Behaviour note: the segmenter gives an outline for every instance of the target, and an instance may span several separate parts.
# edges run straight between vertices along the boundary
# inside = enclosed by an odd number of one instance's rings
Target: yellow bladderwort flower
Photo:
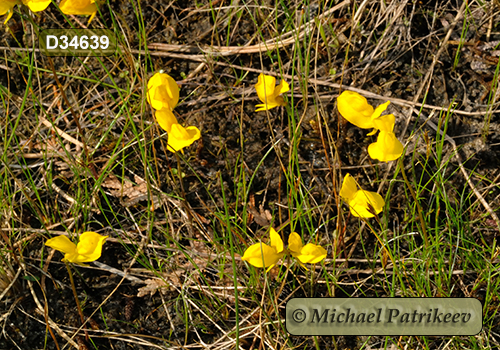
[[[292,256],[298,259],[303,267],[305,268],[304,263],[308,263],[312,264],[317,263],[325,259],[327,255],[327,251],[321,246],[309,243],[303,246],[301,238],[296,232],[290,234],[288,242],[288,249]]]
[[[364,218],[369,218],[373,217],[381,212],[385,204],[384,199],[377,193],[358,189],[356,182],[350,174],[346,174],[341,188],[340,195],[349,205],[351,214],[354,216]]]
[[[97,233],[88,231],[90,232],[85,232],[79,237],[79,241],[77,245],[70,241],[67,236],[59,236],[48,240],[45,245],[62,252],[65,254],[63,261],[66,261],[78,264],[82,264],[86,262],[91,262],[97,260],[101,255],[103,245],[108,236],[102,236]]]
[[[168,109],[172,111],[177,104],[179,99],[179,88],[177,84],[174,79],[165,73],[157,73],[148,81],[147,90],[147,97],[148,101],[155,110]]]
[[[4,0],[0,1],[0,15],[8,14],[4,22],[5,25],[13,15],[13,7],[17,4],[18,4],[22,3],[18,0]]]
[[[403,151],[403,146],[393,132],[396,117],[392,114],[380,116],[390,103],[390,100],[374,109],[367,101],[364,97],[355,92],[348,91],[344,91],[337,99],[338,108],[341,115],[351,123],[361,128],[373,128],[374,130],[367,135],[373,135],[380,131],[376,142],[369,145],[368,152],[371,158],[386,162],[394,160],[400,157]]]
[[[90,23],[96,15],[98,10],[95,0],[62,0],[59,6],[60,10],[65,14],[70,15],[87,15],[91,16],[89,19],[88,23]]]
[[[179,88],[174,79],[167,74],[163,73],[156,73],[148,82],[147,100],[156,111],[155,116],[160,127],[168,133],[168,150],[175,153],[190,145],[201,137],[201,132],[197,127],[193,126],[184,127],[178,123],[177,119],[171,110],[177,105],[179,98]]]
[[[252,265],[259,268],[266,267],[268,272],[284,255],[284,245],[282,240],[279,234],[272,228],[270,230],[270,240],[271,238],[270,246],[262,242],[254,244],[247,248],[242,258],[243,261],[246,261]]]
[[[308,263],[313,264],[319,262],[325,258],[327,254],[326,250],[320,246],[310,243],[303,246],[300,236],[295,231],[289,236],[288,249],[285,251],[283,242],[279,234],[272,228],[270,229],[271,245],[269,245],[262,243],[257,243],[247,248],[242,258],[242,260],[246,261],[252,265],[260,268],[267,267],[268,272],[284,255],[288,251],[291,255],[299,260],[300,265],[307,269],[303,264]]]
[[[383,116],[373,119],[376,130],[377,128],[380,132],[375,143],[370,144],[368,147],[368,152],[371,158],[386,162],[398,159],[402,155],[404,148],[401,142],[396,137],[393,131],[395,124],[395,116],[392,114]]]
[[[255,87],[259,98],[264,104],[257,104],[256,107],[257,107],[256,111],[268,110],[278,106],[282,106],[286,104],[282,96],[278,96],[290,90],[289,85],[286,81],[282,80],[278,86],[275,85],[276,81],[275,77],[266,75],[262,73],[258,76],[258,81]]]
[[[374,109],[367,101],[366,98],[355,92],[345,90],[337,99],[337,106],[340,113],[346,120],[359,127],[365,129],[375,128],[374,119],[379,118],[382,113],[390,103],[390,100]]]
[[[179,124],[172,124],[168,133],[168,150],[174,153],[181,150],[185,147],[190,146],[194,141],[198,140],[201,136],[201,132],[197,127],[193,126],[189,126],[185,128]]]

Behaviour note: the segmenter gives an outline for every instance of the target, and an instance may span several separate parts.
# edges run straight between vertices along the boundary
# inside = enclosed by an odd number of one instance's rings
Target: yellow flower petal
[[[368,148],[368,153],[372,159],[376,159],[380,161],[386,162],[398,159],[402,155],[404,148],[400,141],[396,137],[394,133],[392,132],[381,131],[377,138],[376,142],[369,145]]]
[[[342,92],[337,99],[337,106],[340,113],[344,118],[353,124],[361,128],[367,129],[374,128],[373,122],[371,118],[374,112],[374,110],[372,106],[368,104],[366,98],[355,92],[350,91],[346,91]]]
[[[282,80],[274,90],[274,92],[273,94],[275,98],[278,98],[279,96],[278,95],[282,94],[289,91],[290,89],[289,85],[286,81]],[[284,102],[283,97],[279,97],[283,100],[283,104]]]
[[[300,254],[296,257],[303,263],[308,263],[313,264],[321,261],[326,258],[327,254],[327,251],[322,247],[321,246],[310,243],[308,243],[302,248]]]
[[[80,237],[79,242],[77,246],[77,256],[71,262],[79,263],[95,261],[101,256],[102,251],[102,247],[104,243],[108,236],[102,236],[97,233],[93,232],[84,232]]]
[[[167,132],[167,133],[171,131],[171,128],[173,124],[178,124],[178,122],[175,116],[170,110],[171,109],[163,108],[165,109],[158,110],[155,112],[155,116],[157,121],[161,128]]]
[[[373,119],[373,121],[375,128],[381,131],[392,132],[394,128],[395,122],[395,116],[392,114],[388,114],[390,115],[386,115]]]
[[[94,15],[98,10],[96,4],[94,0],[62,0],[59,7],[64,14],[75,15]]]
[[[256,105],[257,108],[256,111],[268,110],[278,106],[282,106],[286,104],[282,96],[278,96],[285,92],[289,91],[289,84],[282,80],[278,86],[275,86],[276,81],[275,77],[271,76],[265,75],[261,73],[258,78],[258,82],[255,86],[259,99],[264,103]]]
[[[289,237],[288,240],[288,249],[292,255],[293,256],[295,257],[300,254],[301,250],[303,247],[302,240],[300,236],[296,232],[292,232]]]
[[[7,12],[7,14],[6,18],[4,22],[4,25],[8,24],[7,23],[13,15],[14,11],[13,13],[13,10],[11,10]]]
[[[344,118],[353,124],[361,128],[368,129],[373,128],[378,129],[374,122],[377,119],[379,119],[383,111],[385,111],[390,103],[390,101],[385,102],[374,109],[367,101],[365,97],[355,92],[350,91],[346,91],[342,92],[337,99],[337,106],[340,113]],[[379,121],[385,128],[386,126],[383,122],[388,121],[384,119],[383,121]],[[375,134],[375,130],[368,135]]]
[[[97,11],[91,14],[87,23],[87,25],[89,25],[95,17],[97,15]]]
[[[269,102],[266,104],[256,104],[256,112],[265,110],[269,110],[276,107],[283,105],[277,102],[280,102],[275,100],[271,103]]]
[[[247,248],[242,258],[243,261],[246,261],[252,265],[259,268],[266,267],[271,267],[276,264],[283,255],[283,253],[278,253],[275,248],[263,243],[257,243]]]
[[[261,101],[265,103],[266,99],[268,96],[272,96],[274,94],[276,78],[272,76],[264,75],[262,72],[258,77],[258,81],[256,85],[255,86],[257,93],[258,96]]]
[[[270,271],[275,265],[276,264],[274,264],[270,265],[266,270],[266,273]]]
[[[13,15],[13,11],[9,11],[7,16],[4,22],[4,25],[7,24],[7,23]]]
[[[44,10],[48,7],[51,2],[51,0],[22,0],[23,3],[29,7],[31,11],[35,12],[39,12]]]
[[[352,215],[357,217],[368,218],[373,217],[381,212],[385,204],[384,200],[378,193],[362,190],[358,190],[352,200],[348,202],[350,209]]]
[[[186,128],[179,124],[173,124],[169,133],[168,134],[168,150],[174,153],[190,145],[201,137],[201,132],[197,127],[193,126],[189,126]]]
[[[3,15],[10,11],[15,5],[20,3],[20,1],[18,0],[2,0],[0,3],[0,15]]]
[[[279,234],[271,227],[270,232],[271,246],[276,249],[277,253],[281,253],[284,249],[284,244]]]
[[[4,0],[0,2],[0,15],[3,15],[12,10],[15,5],[22,3],[18,0]]]
[[[4,24],[6,24],[12,16],[14,12],[13,9],[14,5],[22,3],[18,0],[2,0],[0,3],[0,15],[8,14],[4,22]]]
[[[352,176],[348,173],[344,178],[340,192],[340,197],[344,199],[347,202],[351,201],[354,197],[357,191],[357,186],[356,182]]]
[[[62,235],[50,239],[45,242],[45,245],[62,252],[66,254],[71,254],[76,252],[76,250],[77,246],[66,236]]]
[[[380,117],[383,111],[385,111],[390,103],[390,101],[388,101],[376,107],[371,117],[372,120]]]
[[[148,82],[148,86],[147,97],[148,101],[154,109],[159,110],[166,108],[171,110],[177,105],[179,98],[179,88],[177,84],[174,79],[167,74],[163,73],[156,73]]]

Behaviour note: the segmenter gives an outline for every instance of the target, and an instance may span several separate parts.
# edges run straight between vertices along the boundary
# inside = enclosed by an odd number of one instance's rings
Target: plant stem
[[[67,268],[73,293],[77,307],[81,319],[82,325],[85,323],[84,315],[79,302],[73,277],[69,263],[65,261],[66,268]],[[89,341],[89,337],[88,333],[86,329],[84,329],[86,340]]]

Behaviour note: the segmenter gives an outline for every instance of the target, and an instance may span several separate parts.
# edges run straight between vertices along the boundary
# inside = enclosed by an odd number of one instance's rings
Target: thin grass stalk
[[[77,307],[81,319],[82,327],[85,323],[85,320],[77,294],[75,285],[71,269],[68,262],[64,261],[67,269],[71,284],[73,293]],[[88,333],[86,329],[83,329],[84,331],[87,342],[90,340]]]
[[[404,179],[404,181],[409,190],[414,201],[417,207],[417,210],[419,219],[421,226],[422,231],[422,235],[424,239],[424,244],[427,249],[429,245],[428,242],[428,236],[425,221],[423,217],[422,210],[422,209],[413,188],[409,182],[405,172],[403,161],[403,157],[400,157],[399,162],[400,160],[400,165],[401,173]]]

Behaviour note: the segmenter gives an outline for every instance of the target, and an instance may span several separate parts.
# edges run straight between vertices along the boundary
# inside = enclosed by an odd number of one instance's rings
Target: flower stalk
[[[68,261],[64,261],[67,269],[71,284],[73,293],[77,307],[80,317],[82,325],[85,323],[85,319],[78,297],[71,269],[69,265]],[[88,333],[86,329],[84,329],[85,337],[88,343],[89,337]]]

